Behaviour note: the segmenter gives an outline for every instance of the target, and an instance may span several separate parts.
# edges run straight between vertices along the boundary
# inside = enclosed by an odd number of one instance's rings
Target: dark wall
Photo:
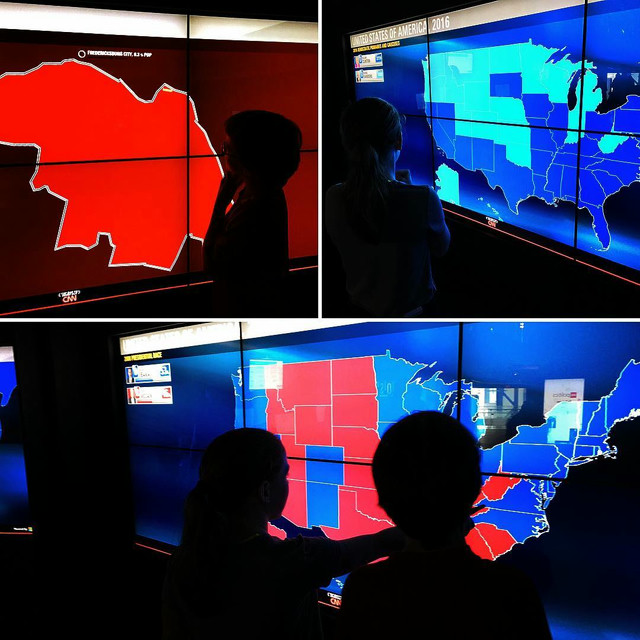
[[[127,438],[119,380],[122,373],[114,335],[159,327],[162,323],[102,322],[74,322],[8,323],[0,323],[0,345],[14,347],[21,402],[28,484],[35,531],[33,536],[0,536],[0,638],[46,638],[60,632],[61,637],[75,639],[120,637],[155,640],[161,637],[161,591],[168,556],[135,546]],[[333,637],[334,621],[333,611],[324,611],[327,640]]]
[[[0,633],[5,637],[43,637],[59,630],[67,637],[110,637],[128,628],[141,638],[159,637],[159,597],[166,558],[142,552],[134,547],[126,433],[113,385],[112,335],[132,329],[132,323],[64,323],[1,324],[0,344],[14,346],[23,417],[25,453],[31,506],[36,529],[33,537],[0,536],[0,560],[3,566],[0,593]],[[17,627],[16,635],[3,635],[10,626]]]

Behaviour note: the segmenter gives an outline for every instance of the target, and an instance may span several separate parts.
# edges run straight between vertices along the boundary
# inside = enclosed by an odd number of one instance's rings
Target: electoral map
[[[297,42],[297,31],[285,42],[235,40],[234,21],[225,20],[222,33],[214,16],[199,19],[201,29],[213,29],[215,36],[188,41],[188,15],[132,12],[0,3],[0,219],[4,228],[0,244],[0,271],[16,274],[0,282],[0,307],[7,308],[67,303],[184,283],[186,274],[203,272],[202,248],[224,167],[219,155],[225,136],[225,122],[232,114],[252,108],[279,112],[297,123],[302,131],[303,151],[299,169],[284,188],[289,211],[289,254],[292,259],[308,258],[317,254],[317,203],[313,186],[317,181],[317,112],[308,105],[317,105],[317,45],[311,41]]]
[[[627,0],[601,0],[586,2],[555,0],[528,5],[520,0],[502,0],[425,19],[425,34],[393,41],[393,26],[385,43],[367,48],[382,47],[378,82],[356,81],[357,97],[375,95],[392,101],[406,116],[405,144],[398,167],[411,170],[414,182],[432,183],[444,201],[473,212],[636,270],[640,268],[640,226],[633,202],[640,182],[640,60],[635,44],[640,36],[640,7]],[[420,116],[426,116],[427,123],[419,125]]]
[[[640,482],[636,471],[640,447],[640,331],[637,323],[601,322],[356,323],[272,334],[257,323],[243,332],[241,341],[149,351],[123,363],[123,394],[131,447],[132,480],[137,534],[147,541],[173,546],[180,544],[185,498],[197,482],[203,452],[213,439],[228,429],[250,427],[268,430],[280,437],[289,458],[289,496],[282,516],[269,524],[269,532],[275,537],[320,536],[338,539],[373,533],[393,524],[379,504],[371,469],[372,456],[388,426],[414,411],[436,410],[458,418],[479,439],[483,480],[467,542],[479,557],[525,569],[540,588],[555,639],[628,640],[638,627],[636,604],[640,595],[637,577]],[[323,603],[339,606],[345,576],[337,576],[319,595]],[[158,389],[144,404],[128,402],[130,389]],[[171,384],[171,402],[166,402],[161,391]],[[170,383],[159,371],[170,371]],[[434,477],[434,491],[443,479]]]
[[[466,540],[477,555],[493,560],[509,552],[514,546],[552,531],[545,514],[561,482],[571,474],[572,468],[605,457],[615,457],[616,449],[607,441],[614,424],[640,415],[640,353],[626,359],[622,352],[615,354],[615,367],[608,367],[609,381],[598,380],[601,395],[586,397],[592,385],[574,376],[577,370],[589,375],[586,362],[574,366],[570,376],[566,363],[554,365],[548,342],[562,340],[562,325],[534,326],[509,324],[497,327],[494,332],[489,325],[469,325],[463,342],[469,351],[469,367],[460,380],[451,368],[450,353],[441,362],[433,358],[436,339],[451,333],[451,328],[417,329],[378,336],[378,345],[384,343],[390,347],[364,356],[292,361],[289,349],[282,359],[249,357],[245,362],[244,375],[233,375],[236,400],[236,426],[263,428],[280,435],[290,461],[290,496],[281,521],[272,523],[271,532],[281,537],[301,533],[326,536],[339,539],[373,532],[393,524],[378,504],[369,464],[382,435],[391,424],[414,411],[435,410],[457,417],[478,437],[482,448],[483,487],[476,501],[475,526]],[[496,357],[490,349],[508,350],[511,342],[524,340],[529,366],[517,365],[515,376],[502,355],[502,372],[491,381],[476,379],[475,368]],[[544,402],[549,410],[539,409],[538,420],[529,422],[521,411],[530,403]],[[590,341],[589,325],[576,327],[573,345]],[[547,371],[538,368],[533,350],[540,349],[546,354]],[[521,398],[510,403],[496,401],[500,390],[504,398]],[[424,350],[422,360],[414,359],[420,344]],[[340,592],[340,578],[328,588]],[[536,369],[536,380],[529,380],[530,368]],[[332,350],[342,351],[341,343],[332,343]],[[486,397],[493,394],[496,398],[487,406]],[[516,390],[512,377],[520,377]]]

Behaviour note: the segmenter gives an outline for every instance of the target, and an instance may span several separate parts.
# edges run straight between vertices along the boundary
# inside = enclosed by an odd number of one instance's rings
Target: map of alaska
[[[184,93],[164,83],[150,100],[142,100],[125,83],[89,63],[71,59],[60,62],[43,63],[30,71],[0,74],[0,144],[36,147],[37,164],[30,184],[34,191],[46,190],[64,203],[57,238],[52,239],[55,251],[73,246],[89,250],[97,245],[101,235],[107,236],[113,249],[108,266],[141,265],[168,271],[172,269],[188,236],[202,240],[207,230],[222,171],[206,132],[199,124],[194,103]],[[190,160],[189,230],[185,223],[187,216],[187,120],[190,154],[203,157]]]

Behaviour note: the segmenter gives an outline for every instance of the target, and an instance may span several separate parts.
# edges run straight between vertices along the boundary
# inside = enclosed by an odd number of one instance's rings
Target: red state
[[[509,489],[512,489],[523,480],[519,478],[513,478],[498,476],[492,476],[486,480],[482,488],[480,497],[484,496],[487,500],[492,501],[501,500]]]
[[[359,535],[375,533],[381,530],[392,526],[392,523],[385,514],[384,519],[378,519],[362,512],[357,507],[357,495],[355,491],[340,486],[339,491],[339,528],[322,526],[323,531],[332,539],[343,539]]]
[[[331,405],[331,370],[329,361],[319,361],[321,362],[293,363],[283,365],[283,383],[280,392],[280,398],[288,410],[300,405]]]
[[[91,63],[70,59],[60,62],[48,62],[26,72],[3,75],[0,79],[0,112],[2,125],[0,137],[3,141],[38,145],[41,149],[40,162],[59,162],[186,156],[186,135],[187,95],[166,85],[161,85],[151,100],[139,99],[122,80],[110,75]]]
[[[301,445],[332,446],[331,416],[331,407],[323,406],[316,407],[310,406],[298,406],[295,411],[295,424],[296,442]]]
[[[267,430],[273,433],[280,434],[289,434],[293,435],[295,432],[295,416],[294,411],[286,411],[283,406],[278,394],[278,390],[268,389],[265,392],[268,399],[266,411]]]
[[[289,496],[284,510],[282,515],[296,525],[300,527],[307,527],[307,509],[306,482],[302,480],[290,479],[289,484]]]
[[[281,439],[282,443],[285,448],[286,453],[288,457],[301,458],[305,457],[306,450],[304,446],[296,444],[295,435],[281,435]]]
[[[481,558],[491,560],[495,559],[488,544],[480,534],[476,527],[467,534],[465,541],[475,554]]]
[[[344,474],[344,485],[348,487],[358,488],[356,487],[374,489],[374,484],[371,467],[370,465],[350,464],[343,464]]]
[[[306,461],[302,460],[294,460],[288,459],[290,469],[288,475],[289,480],[299,480],[306,481]]]
[[[171,270],[186,238],[186,184],[184,179],[186,160],[153,160],[125,162],[40,165],[32,180],[32,186],[36,191],[45,187],[64,203],[55,249],[70,247],[92,248],[98,243],[100,234],[108,236],[112,250],[109,266],[140,265]]]
[[[377,393],[374,365],[373,357],[360,357],[362,358],[340,359],[332,360],[332,390],[333,394],[356,394]]]
[[[380,440],[377,432],[369,429],[354,427],[333,427],[333,446],[340,446],[344,447],[344,454],[345,458],[358,458],[366,460],[371,460]]]
[[[185,116],[188,116],[192,148],[211,154],[215,153],[203,129],[198,125],[193,103],[187,101],[187,95],[163,84],[151,100],[141,100],[120,80],[85,62],[68,60],[58,63],[45,63],[25,73],[7,73],[0,77],[0,141],[11,144],[31,145],[39,147],[39,162],[46,163],[186,156]],[[113,249],[109,266],[141,265],[168,271],[172,270],[189,232],[196,238],[204,237],[222,173],[218,159],[211,157],[199,164],[198,173],[191,182],[190,230],[186,223],[186,160],[163,160],[71,165],[40,165],[31,182],[33,190],[46,188],[66,203],[55,245],[56,249],[71,247],[94,248],[101,235],[108,236]]]
[[[494,559],[510,551],[517,542],[509,532],[501,529],[490,523],[477,523],[475,527],[467,537],[467,542],[474,552],[481,557],[489,559]]]
[[[358,511],[378,520],[386,520],[391,521],[391,519],[378,502],[378,492],[374,489],[356,489],[357,505]]]
[[[336,426],[357,426],[364,427],[375,430],[377,429],[378,409],[378,403],[376,397],[371,395],[349,395],[345,396],[333,396],[333,424]]]
[[[211,215],[216,198],[220,181],[224,172],[218,157],[210,157],[189,158],[189,236],[203,241],[211,220]],[[196,122],[191,121],[191,128],[198,126],[198,132],[191,134],[191,141],[203,138],[202,132]],[[208,156],[211,152],[203,150],[198,153]],[[197,152],[192,145],[191,151],[194,156]]]

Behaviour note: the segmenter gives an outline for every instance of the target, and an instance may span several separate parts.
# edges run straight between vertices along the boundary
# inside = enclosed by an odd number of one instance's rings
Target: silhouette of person
[[[404,418],[389,428],[382,438],[373,458],[373,475],[381,506],[408,538],[407,548],[381,562],[357,569],[345,581],[339,624],[339,638],[473,638],[545,640],[551,637],[544,609],[532,582],[520,571],[481,559],[472,552],[465,541],[474,502],[481,488],[480,453],[474,437],[454,418],[435,412],[418,412]]]
[[[325,197],[325,222],[328,234],[338,250],[345,271],[347,292],[354,307],[353,316],[394,317],[432,315],[435,310],[434,296],[436,289],[432,273],[431,258],[446,253],[451,239],[439,199],[432,187],[412,185],[407,170],[401,175],[396,174],[396,162],[402,148],[402,118],[393,105],[379,98],[364,98],[349,106],[342,115],[341,130],[343,145],[348,155],[349,173],[345,182],[331,187]]]
[[[202,458],[199,482],[187,498],[182,542],[169,562],[163,594],[163,636],[165,640],[189,638],[276,638],[281,639],[322,638],[316,588],[330,584],[331,579],[403,547],[406,539],[394,526],[375,534],[338,541],[317,537],[303,537],[281,540],[268,534],[268,522],[280,518],[288,497],[287,474],[289,467],[284,447],[276,436],[264,430],[246,428],[223,433],[210,444]]]
[[[288,220],[287,205],[283,188],[299,166],[302,137],[297,125],[280,114],[258,110],[236,113],[225,122],[226,137],[223,147],[226,171],[219,188],[210,224],[203,243],[203,259],[205,271],[214,279],[214,312],[219,317],[258,316],[284,315],[283,309],[289,261],[288,248]]]

